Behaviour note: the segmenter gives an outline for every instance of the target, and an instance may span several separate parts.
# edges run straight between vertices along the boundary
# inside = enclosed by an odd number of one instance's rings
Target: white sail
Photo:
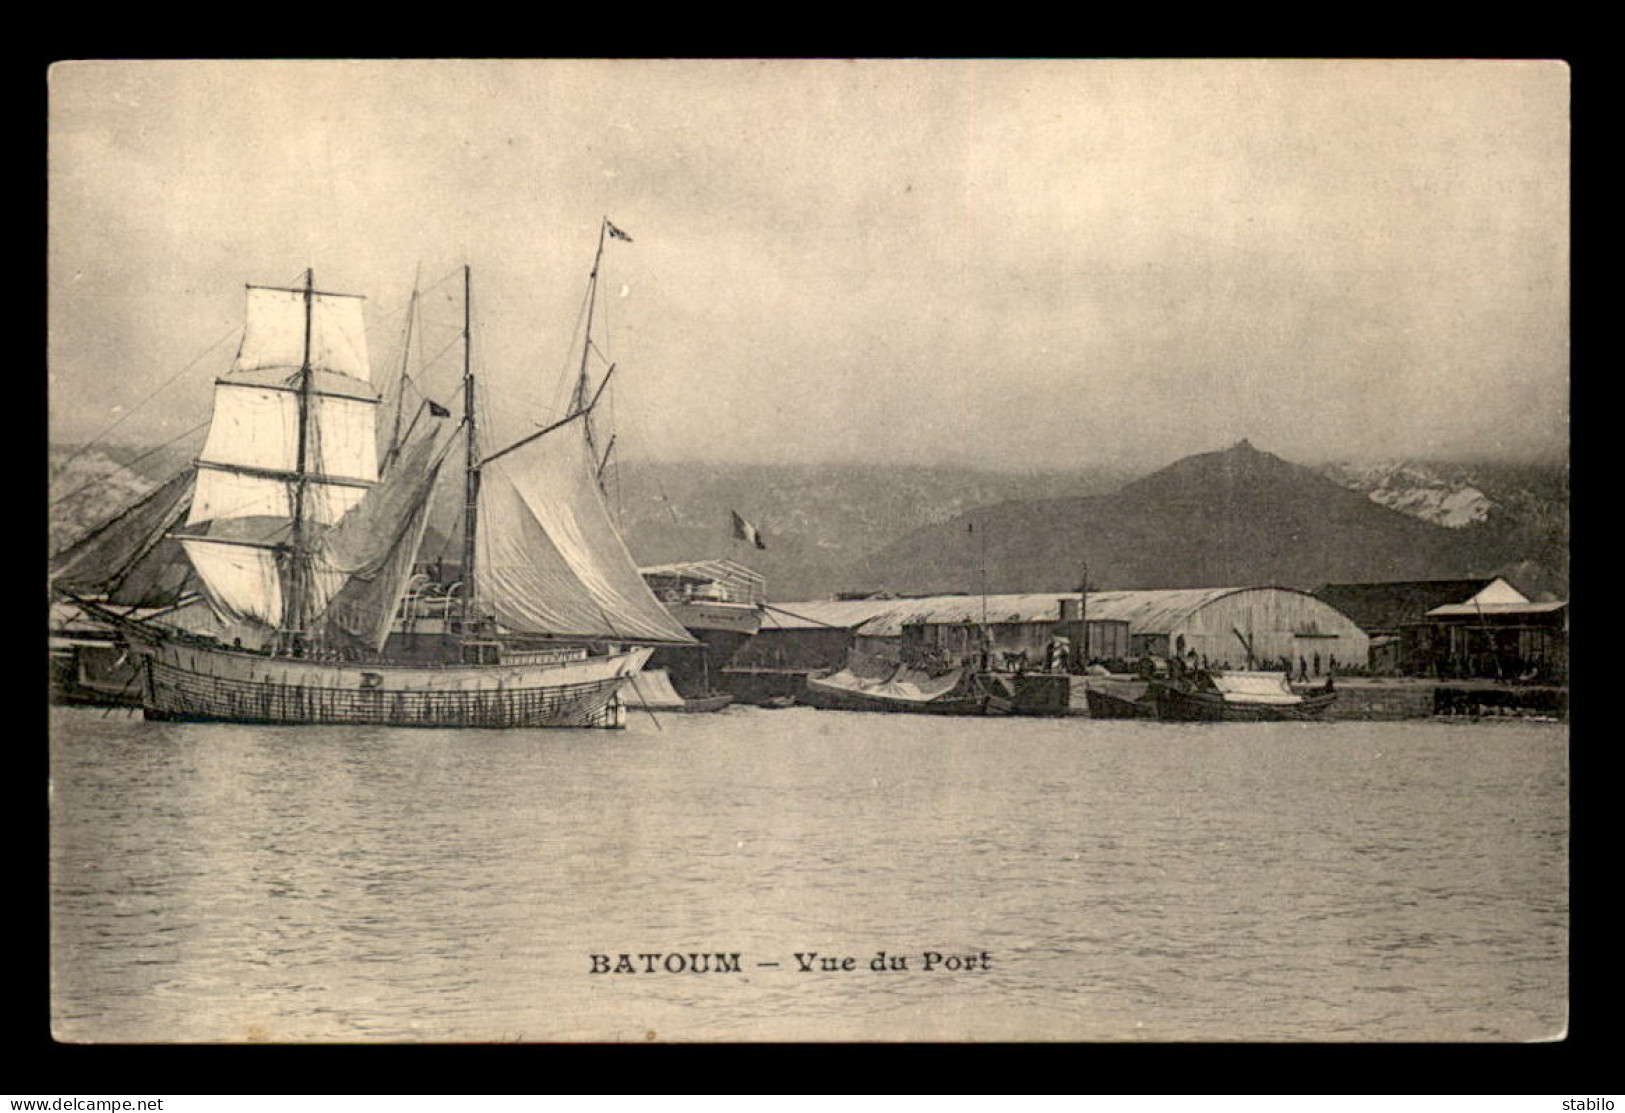
[[[308,470],[322,475],[371,483],[378,475],[376,424],[379,404],[377,399],[321,394],[311,397],[311,434],[308,449]]]
[[[379,397],[371,386],[360,298],[303,291],[249,287],[244,338],[230,375],[217,380],[211,430],[198,460],[196,489],[187,518],[187,551],[220,618],[278,625],[285,616],[287,560],[274,549],[292,540],[291,522],[298,512],[309,529],[333,526],[360,502],[377,477],[376,418]],[[305,586],[318,606],[344,585],[342,579],[313,568]]]
[[[187,525],[243,519],[275,518],[286,521],[293,517],[294,485],[293,480],[208,466],[213,462],[200,460],[195,494],[187,521]],[[323,526],[335,524],[365,495],[369,485],[354,482],[332,483],[313,478],[307,484],[304,514],[307,521]]]
[[[188,524],[251,517],[293,517],[294,485],[299,477],[299,391],[293,385],[272,387],[226,379],[217,382],[214,414],[207,443],[199,457],[198,490],[188,518]],[[332,525],[357,502],[377,476],[376,423],[377,399],[321,393],[309,396],[305,455],[306,517],[319,524]]]
[[[481,614],[494,615],[500,627],[512,633],[612,640],[690,643],[694,641],[652,595],[613,525],[596,482],[594,462],[578,430],[567,427],[490,461],[482,468],[478,524],[477,604]]]
[[[283,619],[283,593],[276,553],[273,549],[185,536],[180,542],[204,583],[207,597],[221,620],[236,623],[261,623],[270,627],[277,627]]]
[[[203,461],[278,471],[293,471],[297,464],[299,412],[298,395],[291,390],[267,388],[221,380],[217,385],[209,434],[200,456]]]
[[[187,525],[246,518],[273,518],[285,520],[292,518],[291,492],[286,481],[241,472],[208,467],[209,462],[200,459],[195,493],[187,521]]]
[[[250,286],[248,292],[245,334],[232,371],[299,370],[305,365],[307,325],[306,291]],[[309,365],[312,369],[333,371],[366,381],[371,377],[360,296],[311,292],[309,320]]]

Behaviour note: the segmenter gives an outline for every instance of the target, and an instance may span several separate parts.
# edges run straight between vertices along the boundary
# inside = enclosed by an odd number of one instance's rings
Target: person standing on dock
[[[1306,683],[1309,679],[1307,659],[1300,655],[1299,664],[1299,681]]]
[[[1320,655],[1317,650],[1313,655],[1312,661],[1313,665],[1313,674],[1316,678],[1320,675],[1321,661]]]

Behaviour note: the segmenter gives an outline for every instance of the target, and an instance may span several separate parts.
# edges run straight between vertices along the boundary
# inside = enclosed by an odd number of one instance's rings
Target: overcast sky
[[[74,62],[50,71],[50,414],[52,439],[88,439],[122,418],[111,440],[155,444],[208,419],[212,378],[230,366],[247,283],[292,284],[311,266],[321,288],[367,294],[375,378],[394,375],[404,306],[418,271],[425,286],[472,264],[478,369],[508,434],[556,417],[601,216],[634,237],[605,250],[603,347],[618,364],[612,402],[621,448],[637,457],[965,464],[1002,467],[1152,466],[1242,439],[1300,462],[1401,457],[1563,457],[1568,441],[1568,69],[1545,62],[931,62]],[[455,340],[457,280],[433,292],[425,357]],[[456,347],[429,369],[429,391],[455,402]]]

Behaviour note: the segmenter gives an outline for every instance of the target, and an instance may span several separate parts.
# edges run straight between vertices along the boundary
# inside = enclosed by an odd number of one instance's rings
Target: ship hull
[[[626,718],[619,691],[649,657],[649,648],[635,648],[610,655],[544,662],[432,667],[320,662],[160,641],[136,646],[142,663],[143,707],[149,720],[210,721],[272,725],[371,725],[397,727],[516,729],[623,726]]]
[[[1167,721],[1273,722],[1278,721],[1311,721],[1321,719],[1336,699],[1335,692],[1304,696],[1301,702],[1288,704],[1259,704],[1234,701],[1215,694],[1183,691],[1161,684],[1152,684],[1157,718]]]
[[[1107,693],[1090,687],[1085,693],[1089,717],[1101,719],[1155,719],[1157,715],[1156,704],[1142,699],[1129,699]]]
[[[816,708],[835,710],[944,715],[983,715],[1007,713],[1010,705],[1007,699],[984,690],[974,677],[962,675],[944,685],[942,691],[933,695],[913,694],[905,695],[880,689],[857,687],[862,683],[850,674],[836,674],[836,677],[807,677],[802,690],[796,696],[797,701]]]
[[[814,681],[809,680],[806,689],[797,699],[815,709],[941,715],[986,715],[990,713],[989,698],[984,696],[943,699],[927,701],[898,700],[844,691],[836,691],[818,686]]]

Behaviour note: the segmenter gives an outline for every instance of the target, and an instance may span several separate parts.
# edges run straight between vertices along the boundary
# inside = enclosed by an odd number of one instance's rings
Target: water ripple
[[[55,715],[51,754],[53,1013],[57,1036],[73,1041],[200,1042],[718,1039],[1525,1040],[1561,1033],[1567,1015],[1567,733],[1550,725],[1286,724],[1203,731],[1141,723],[944,721],[804,711],[662,718],[662,731],[636,719],[626,733],[289,730],[149,723],[66,708]],[[591,975],[590,954],[722,952],[745,956],[737,975]],[[992,969],[973,973],[920,970],[923,952],[992,956]],[[799,974],[794,952],[854,958],[851,972]],[[909,958],[908,971],[870,971],[878,951]]]

